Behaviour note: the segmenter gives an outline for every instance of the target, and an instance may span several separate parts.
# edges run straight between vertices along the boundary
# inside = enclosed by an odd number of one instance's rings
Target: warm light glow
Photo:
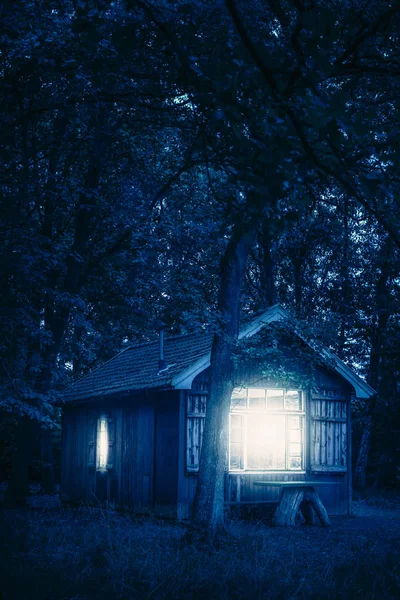
[[[97,445],[98,459],[98,468],[103,468],[105,469],[107,465],[108,443],[107,418],[101,417],[98,423],[98,441]]]
[[[233,390],[231,405],[229,460],[229,469],[234,470],[258,470],[262,471],[283,470],[301,470],[304,466],[304,413],[302,393],[298,390],[286,390],[282,388],[237,388]]]
[[[285,468],[285,420],[284,416],[278,415],[260,415],[253,414],[248,416],[248,434],[247,457],[248,468],[257,469],[269,469],[274,468],[281,469]]]

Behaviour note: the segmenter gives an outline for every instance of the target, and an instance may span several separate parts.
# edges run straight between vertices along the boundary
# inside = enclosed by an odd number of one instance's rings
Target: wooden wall
[[[86,501],[93,503],[108,501],[127,509],[132,509],[139,512],[150,511],[175,516],[177,508],[179,392],[172,392],[144,394],[121,400],[116,399],[108,403],[101,402],[84,406],[69,406],[65,408],[63,417],[61,494],[62,500],[72,502]],[[104,416],[108,423],[108,463],[106,469],[98,469],[96,459],[96,428],[100,416]]]
[[[61,477],[61,497],[66,500],[75,502],[80,500],[86,496],[87,474],[88,469],[87,464],[87,426],[86,409],[82,408],[78,408],[72,411],[65,410],[63,415],[62,428],[62,454]]]
[[[204,419],[202,414],[194,414],[187,421],[188,409],[197,403],[188,404],[187,394],[192,394],[203,400],[207,395],[208,369],[195,378],[191,390],[144,393],[126,398],[79,407],[66,406],[63,418],[62,499],[75,502],[85,499],[91,502],[112,501],[125,508],[164,514],[184,519],[189,517],[197,483],[197,475],[192,466],[199,458],[194,457],[189,469],[186,454],[186,440],[200,424],[193,425],[196,419]],[[254,481],[309,480],[334,484],[320,487],[320,494],[330,514],[343,514],[350,510],[351,484],[350,401],[351,387],[337,374],[321,367],[316,373],[318,387],[306,394],[306,430],[305,447],[306,467],[304,471],[264,472],[238,472],[226,474],[225,499],[227,503],[278,501],[279,487],[254,487]],[[109,423],[111,464],[101,471],[96,468],[96,422],[101,413],[106,415]]]
[[[131,508],[138,511],[152,505],[154,489],[154,406],[150,403],[142,403],[137,406],[124,407],[123,414],[122,449],[122,491],[120,503],[123,508]]]
[[[156,422],[155,426],[156,430],[155,437],[156,441],[155,448],[155,483],[154,508],[157,513],[176,517],[177,512],[178,490],[179,435],[179,415],[180,391],[169,391],[157,396],[156,401]]]

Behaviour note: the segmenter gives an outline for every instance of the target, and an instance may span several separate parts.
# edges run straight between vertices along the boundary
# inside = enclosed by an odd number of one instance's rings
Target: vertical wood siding
[[[122,462],[121,503],[124,508],[132,508],[136,500],[136,471],[137,441],[137,410],[133,407],[131,408],[124,408],[123,413],[122,438]]]
[[[132,400],[124,400],[118,407],[97,404],[86,407],[67,407],[63,415],[62,490],[64,500],[75,501],[86,500],[93,503],[110,501],[129,509],[141,510],[147,507],[168,507],[167,513],[176,515],[177,499],[179,448],[179,390],[132,397]],[[106,467],[98,469],[98,425],[100,417],[107,419],[108,450]]]
[[[154,475],[154,406],[150,404],[142,404],[138,406],[125,407],[123,412],[122,459],[122,505],[128,508],[140,509],[153,505]]]
[[[343,394],[340,390],[320,390],[312,392],[310,422],[311,432],[311,469],[315,472],[321,471],[344,472],[347,470],[347,405],[349,400]]]
[[[68,410],[64,411],[63,420],[63,451],[61,483],[62,500],[74,502],[84,499],[86,495],[87,465],[87,427],[86,410],[81,408],[80,409]]]
[[[155,401],[156,409],[155,459],[155,505],[160,512],[162,506],[168,509],[163,511],[176,516],[176,511],[178,492],[178,464],[179,442],[179,399],[180,395],[179,391],[170,391],[158,396]]]
[[[90,501],[111,500],[126,508],[140,510],[147,507],[168,507],[169,514],[178,514],[179,518],[189,518],[197,484],[196,466],[198,468],[207,394],[208,369],[195,378],[191,391],[170,391],[132,397],[112,406],[66,407],[63,418],[62,493],[65,500],[78,501],[86,498]],[[349,389],[337,386],[337,378],[328,378],[319,389],[307,394],[306,413],[306,472],[258,472],[226,473],[225,500],[229,502],[278,501],[280,488],[253,486],[254,481],[295,481],[303,479],[334,482],[338,485],[321,486],[319,491],[329,513],[345,513],[349,507],[350,480],[347,473],[349,446]],[[109,441],[107,466],[101,477],[96,467],[96,439],[97,421],[100,414],[106,414],[108,419]]]
[[[93,503],[106,501],[119,502],[120,492],[120,472],[121,422],[122,412],[121,408],[103,409],[88,407],[69,407],[64,411],[63,420],[63,442],[62,465],[62,499],[73,502],[86,501]],[[97,468],[97,431],[98,417],[106,413],[109,425],[108,430],[109,435],[108,444],[108,458],[106,468],[100,473]]]
[[[186,467],[188,471],[196,473],[199,470],[200,456],[204,427],[208,390],[208,382],[201,378],[199,379],[195,378],[191,390],[187,392],[186,399]]]
[[[86,497],[89,502],[94,502],[97,500],[96,493],[96,464],[97,456],[96,458],[97,443],[96,439],[97,425],[97,419],[98,411],[92,409],[88,409],[87,414],[87,429],[88,435],[87,439],[88,451],[88,467],[86,485]]]

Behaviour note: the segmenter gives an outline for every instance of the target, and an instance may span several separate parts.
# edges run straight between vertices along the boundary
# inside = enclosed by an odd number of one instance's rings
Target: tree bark
[[[230,400],[233,388],[233,368],[231,356],[238,333],[240,293],[247,258],[252,244],[255,238],[255,228],[250,227],[243,231],[238,225],[234,230],[221,262],[221,281],[218,304],[219,313],[221,320],[219,332],[215,334],[211,353],[210,378],[210,385],[200,462],[200,467],[190,531],[196,531],[205,538],[214,538],[215,534],[224,527],[224,476],[227,463],[228,437],[228,427],[230,407]]]

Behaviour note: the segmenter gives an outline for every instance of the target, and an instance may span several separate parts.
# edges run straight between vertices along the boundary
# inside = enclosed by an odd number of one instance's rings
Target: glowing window
[[[297,390],[242,388],[235,388],[232,394],[229,439],[229,470],[304,470],[304,414],[302,393]]]
[[[106,417],[101,417],[98,419],[97,438],[97,468],[102,469],[106,469],[107,465],[108,453],[108,434],[107,421]]]

